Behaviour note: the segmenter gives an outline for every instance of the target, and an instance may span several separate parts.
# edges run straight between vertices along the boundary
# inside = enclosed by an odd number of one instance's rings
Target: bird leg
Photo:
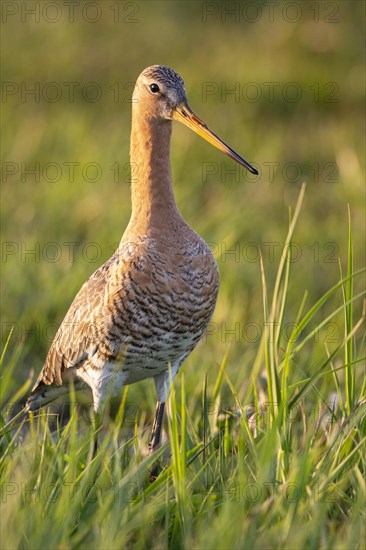
[[[99,411],[93,411],[91,419],[92,435],[92,448],[93,446],[91,458],[93,459],[96,457],[98,450],[98,435],[101,429],[103,422],[103,413]]]
[[[158,401],[157,403],[154,421],[151,434],[148,443],[149,455],[152,455],[159,446],[161,437],[161,432],[164,412],[165,402]],[[151,483],[155,481],[159,474],[160,469],[158,463],[155,463],[149,473],[149,480]]]
[[[160,442],[162,425],[164,413],[165,402],[158,401],[157,403],[154,421],[150,438],[148,443],[149,455],[151,455],[158,447]]]
[[[153,454],[155,450],[159,447],[164,413],[165,403],[168,397],[171,385],[179,369],[180,363],[177,363],[167,370],[156,376],[154,380],[157,394],[157,403],[154,421],[151,434],[148,445],[149,455]],[[150,472],[149,479],[151,483],[158,477],[159,469],[157,462],[155,464]]]

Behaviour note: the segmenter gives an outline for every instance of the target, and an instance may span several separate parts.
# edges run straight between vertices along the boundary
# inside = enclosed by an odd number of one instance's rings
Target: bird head
[[[188,104],[184,82],[182,78],[172,69],[162,65],[155,65],[145,69],[138,78],[133,94],[133,102],[138,103],[148,117],[164,120],[176,120],[184,124],[207,141],[254,174],[258,174],[258,171],[237,153],[212,131],[207,126],[203,121],[194,114]]]

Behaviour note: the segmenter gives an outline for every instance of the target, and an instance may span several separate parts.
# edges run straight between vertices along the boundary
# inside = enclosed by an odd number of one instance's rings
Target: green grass
[[[71,406],[69,423],[51,433],[46,414],[32,419],[30,431],[19,441],[22,423],[17,430],[3,418],[1,467],[3,548],[122,548],[126,547],[213,548],[362,548],[365,532],[366,401],[364,391],[362,318],[349,320],[350,310],[365,294],[354,295],[352,281],[362,274],[352,270],[352,242],[350,229],[347,275],[307,310],[300,296],[296,328],[287,343],[281,335],[281,326],[286,315],[287,288],[290,282],[291,241],[303,199],[303,188],[292,219],[270,304],[262,265],[264,324],[268,327],[259,344],[250,383],[235,386],[226,372],[231,353],[224,357],[215,381],[201,380],[201,393],[191,396],[184,381],[190,377],[189,369],[180,375],[170,397],[168,411],[168,440],[155,457],[146,458],[147,436],[144,414],[140,411],[121,429],[128,399],[126,391],[115,420],[109,418],[97,456],[92,458],[93,432],[79,416],[81,409]],[[337,299],[329,318],[344,316],[344,338],[334,349],[313,342],[314,331],[306,333],[306,328],[335,295]],[[259,394],[255,368],[265,364],[268,392]],[[156,459],[162,472],[155,481],[149,483],[149,472]],[[306,376],[306,364],[314,355],[314,347],[318,347],[318,360]],[[12,375],[11,363],[4,373],[5,398]],[[250,403],[253,409],[248,415],[244,406]],[[70,404],[75,402],[75,396],[71,395]],[[1,361],[7,361],[6,352]]]
[[[74,24],[63,18],[55,24],[10,16],[2,32],[2,81],[32,86],[38,81],[43,89],[47,83],[79,82],[73,102],[63,93],[58,102],[21,100],[20,91],[2,100],[1,161],[15,163],[19,172],[3,177],[1,211],[2,228],[1,343],[0,423],[1,548],[275,548],[365,548],[365,376],[364,293],[365,289],[364,130],[363,6],[361,2],[303,3],[301,20],[294,24],[277,15],[272,23],[264,16],[254,23],[228,16],[226,23],[218,12],[203,22],[203,2],[138,2],[137,23],[113,22],[113,12],[104,1],[102,19],[91,25],[76,13]],[[28,434],[8,426],[10,405],[25,397],[42,365],[55,332],[72,299],[87,277],[111,255],[130,217],[130,195],[127,169],[130,123],[129,87],[144,67],[154,63],[168,64],[184,77],[191,109],[242,155],[260,168],[260,177],[253,179],[186,129],[174,124],[172,144],[172,170],[178,206],[191,226],[211,244],[221,271],[221,287],[216,311],[207,333],[176,379],[165,419],[165,442],[158,457],[161,474],[152,484],[148,479],[153,460],[145,457],[155,406],[154,386],[150,380],[126,388],[106,413],[98,455],[92,460],[93,437],[87,396],[70,397],[70,420],[58,426],[51,411],[33,419]],[[63,169],[57,181],[22,173],[22,169],[54,162]],[[100,102],[87,102],[80,89],[88,82],[97,82],[103,92]],[[302,90],[301,100],[291,103],[281,93],[291,81]],[[81,168],[95,162],[102,171],[99,181],[88,181]],[[241,95],[250,81],[258,85],[263,95],[255,102]],[[266,93],[268,81],[276,84],[273,102]],[[122,96],[116,103],[111,86],[118,82]],[[323,21],[336,6],[337,23]],[[214,84],[216,92],[204,98],[206,83]],[[219,93],[239,86],[240,97]],[[72,182],[66,166],[77,161]],[[319,21],[315,21],[314,7],[319,6]]]

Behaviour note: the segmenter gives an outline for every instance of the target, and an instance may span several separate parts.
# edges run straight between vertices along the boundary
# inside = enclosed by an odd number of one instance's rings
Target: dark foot
[[[97,454],[98,450],[98,442],[97,435],[96,435],[94,443],[93,452],[93,460]]]
[[[149,482],[152,483],[158,478],[161,473],[163,469],[163,468],[159,460],[151,469],[149,473]]]

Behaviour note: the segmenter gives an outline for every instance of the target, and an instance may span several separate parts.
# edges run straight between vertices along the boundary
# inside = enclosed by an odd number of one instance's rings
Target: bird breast
[[[184,246],[164,250],[152,240],[145,238],[136,243],[129,249],[125,246],[120,247],[121,260],[114,262],[114,270],[109,279],[108,299],[112,305],[111,310],[111,323],[119,326],[121,337],[119,345],[125,349],[128,357],[149,353],[149,357],[158,360],[177,360],[179,356],[191,351],[204,332],[213,314],[219,287],[219,276],[217,264],[207,244],[200,237],[188,247]]]

